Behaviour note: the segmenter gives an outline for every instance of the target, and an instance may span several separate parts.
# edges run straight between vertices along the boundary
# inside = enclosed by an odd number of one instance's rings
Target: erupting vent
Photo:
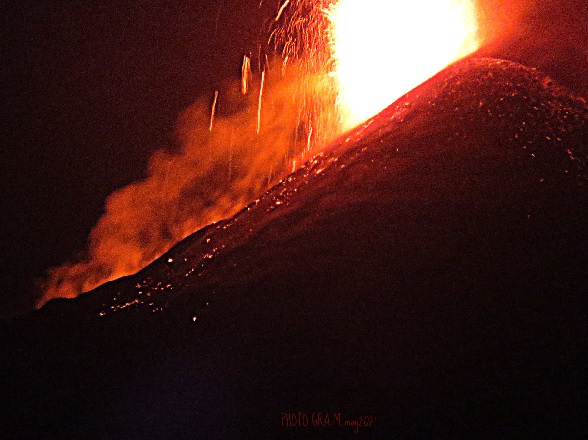
[[[344,125],[348,128],[361,122],[378,113],[394,101],[450,64],[474,52],[479,46],[477,15],[474,0],[415,0],[411,1],[369,0],[339,0],[329,9],[328,14],[332,24],[331,35],[332,52],[335,59],[335,74],[339,87],[339,103]]]

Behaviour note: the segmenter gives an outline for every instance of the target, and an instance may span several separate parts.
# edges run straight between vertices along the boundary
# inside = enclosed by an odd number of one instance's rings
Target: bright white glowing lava
[[[336,64],[334,75],[339,84],[339,104],[344,126],[348,128],[361,122],[378,113],[404,94],[425,81],[453,62],[475,51],[479,46],[477,17],[475,0],[338,0],[328,12],[332,24],[331,45]]]

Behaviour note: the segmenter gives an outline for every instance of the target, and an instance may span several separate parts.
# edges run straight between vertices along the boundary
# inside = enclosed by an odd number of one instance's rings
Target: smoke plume
[[[212,99],[200,99],[181,114],[177,126],[180,151],[158,150],[150,159],[146,178],[131,184],[111,194],[106,201],[105,213],[90,233],[87,250],[80,259],[50,270],[47,279],[40,283],[43,293],[37,304],[38,308],[51,299],[61,297],[71,298],[111,280],[137,272],[187,236],[205,226],[234,214],[315,153],[339,132],[340,123],[336,108],[336,95],[333,79],[329,76],[330,60],[325,9],[332,0],[281,2],[276,15],[269,20],[268,41],[260,46],[255,62],[249,54],[244,57],[241,81],[230,82],[215,92]],[[270,53],[278,53],[271,62],[265,53],[266,47]]]
[[[274,64],[252,78],[250,71],[245,71],[243,81],[228,85],[215,94],[215,100],[201,99],[183,112],[179,119],[177,131],[181,148],[177,152],[158,150],[150,159],[146,178],[114,192],[106,201],[105,213],[91,232],[87,252],[82,259],[51,270],[43,286],[44,294],[38,305],[58,297],[74,297],[107,281],[137,272],[184,238],[204,226],[232,215],[314,153],[337,132],[338,123],[334,108],[335,97],[328,76],[323,74],[309,75],[306,66],[281,63]]]

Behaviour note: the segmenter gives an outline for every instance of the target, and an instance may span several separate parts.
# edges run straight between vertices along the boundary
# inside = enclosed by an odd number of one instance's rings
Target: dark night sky
[[[178,114],[198,97],[213,93],[226,79],[238,77],[242,54],[255,49],[263,23],[276,7],[277,1],[267,1],[262,10],[258,9],[259,0],[168,0],[59,2],[59,6],[38,0],[25,0],[3,7],[1,19],[2,128],[0,142],[2,146],[2,242],[1,263],[0,318],[31,308],[30,293],[33,282],[49,267],[61,264],[75,253],[84,249],[88,233],[101,215],[105,199],[111,192],[143,176],[149,156],[157,149],[174,146],[174,125]],[[587,93],[588,47],[586,24],[588,6],[576,0],[544,1],[538,11],[524,19],[513,38],[492,49],[492,53],[539,67],[582,93]]]

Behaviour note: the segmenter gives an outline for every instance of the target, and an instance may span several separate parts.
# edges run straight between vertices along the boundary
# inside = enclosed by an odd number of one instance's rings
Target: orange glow
[[[425,81],[450,64],[475,51],[479,46],[477,12],[474,0],[338,0],[327,12],[332,25],[331,34],[332,53],[335,59],[335,78],[339,84],[339,106],[344,127],[349,128],[378,113],[404,94]]]

